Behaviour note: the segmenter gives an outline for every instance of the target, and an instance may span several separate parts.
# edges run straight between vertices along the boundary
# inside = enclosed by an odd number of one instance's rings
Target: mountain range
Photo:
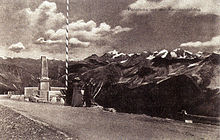
[[[190,113],[200,115],[215,116],[219,116],[219,109],[220,105],[219,101],[220,97],[219,92],[220,84],[219,80],[220,76],[220,55],[218,52],[210,53],[203,52],[193,53],[179,48],[171,51],[164,50],[153,52],[144,51],[140,53],[126,54],[114,50],[107,53],[102,56],[93,55],[82,61],[72,63],[70,66],[70,70],[72,78],[78,76],[84,81],[88,81],[90,79],[95,87],[100,87],[101,89],[97,96],[95,91],[94,94],[96,102],[105,107],[112,107],[121,112],[138,113],[143,113],[155,116],[172,116],[181,110],[185,110]]]
[[[85,82],[90,80],[94,87],[94,91],[92,94],[94,101],[103,106],[114,108],[119,112],[138,113],[142,113],[154,116],[171,117],[175,117],[178,111],[185,110],[191,114],[211,116],[219,116],[220,98],[219,90],[220,86],[220,56],[219,52],[210,53],[204,52],[193,53],[179,48],[171,51],[165,50],[152,52],[146,51],[135,53],[126,54],[115,50],[108,52],[101,56],[93,55],[80,61],[70,61],[69,76],[70,81],[76,77],[80,77],[82,83],[85,84]],[[37,86],[40,69],[40,60],[17,58],[0,58],[0,89],[1,93],[7,91],[14,90],[22,92],[24,86]],[[64,80],[65,63],[63,61],[53,60],[49,60],[49,76],[52,86],[63,86]]]

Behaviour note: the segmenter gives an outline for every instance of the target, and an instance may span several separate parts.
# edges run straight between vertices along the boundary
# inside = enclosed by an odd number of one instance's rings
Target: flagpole
[[[66,0],[66,65],[65,69],[66,67],[65,80],[65,85],[67,91],[68,85],[68,68],[69,54],[69,0]]]

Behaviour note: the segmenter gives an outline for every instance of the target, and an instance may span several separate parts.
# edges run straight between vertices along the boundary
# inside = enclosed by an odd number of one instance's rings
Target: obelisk
[[[46,101],[48,101],[49,90],[50,86],[49,84],[48,69],[48,63],[46,57],[47,56],[41,56],[41,75],[40,80],[39,91],[41,100]]]

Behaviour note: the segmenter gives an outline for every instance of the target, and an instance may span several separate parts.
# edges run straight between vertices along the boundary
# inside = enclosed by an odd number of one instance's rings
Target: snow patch
[[[155,56],[151,55],[149,56],[145,59],[151,60],[155,58]]]
[[[120,56],[125,56],[127,54],[121,53],[117,52],[119,51],[114,50],[109,52],[108,53],[114,56],[112,56],[113,59]]]
[[[200,64],[198,63],[194,63],[192,64],[191,64],[187,67],[191,68],[190,67],[198,66]]]
[[[109,51],[108,53],[113,55],[118,54],[118,51],[114,50],[113,51]]]
[[[177,48],[172,51],[176,52],[180,50],[182,49],[179,48]]]
[[[116,54],[112,57],[113,59],[120,56],[124,56],[127,55],[123,53],[120,53]]]
[[[119,63],[124,63],[128,61],[129,60],[124,60]]]
[[[135,53],[131,53],[127,55],[130,57],[134,55],[134,54]]]
[[[157,52],[159,51],[154,51],[153,53],[154,55],[159,53]]]
[[[173,58],[177,58],[177,54],[176,53],[172,51],[173,52],[170,52],[171,57]]]
[[[5,56],[0,56],[0,58],[4,59],[4,60],[8,58]]]
[[[192,55],[193,55],[193,53],[189,51],[185,50],[184,51],[184,52],[189,54]]]
[[[167,56],[168,52],[168,51],[164,49],[162,50],[156,55],[159,56],[161,55],[161,58],[165,58]]]

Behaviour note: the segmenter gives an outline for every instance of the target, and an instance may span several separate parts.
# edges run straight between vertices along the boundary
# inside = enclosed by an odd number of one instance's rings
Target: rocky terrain
[[[62,140],[66,139],[66,136],[57,132],[56,130],[33,121],[29,119],[18,113],[17,113],[10,109],[1,105],[0,106],[0,131],[0,139],[21,139],[26,140],[33,139],[45,139]]]

